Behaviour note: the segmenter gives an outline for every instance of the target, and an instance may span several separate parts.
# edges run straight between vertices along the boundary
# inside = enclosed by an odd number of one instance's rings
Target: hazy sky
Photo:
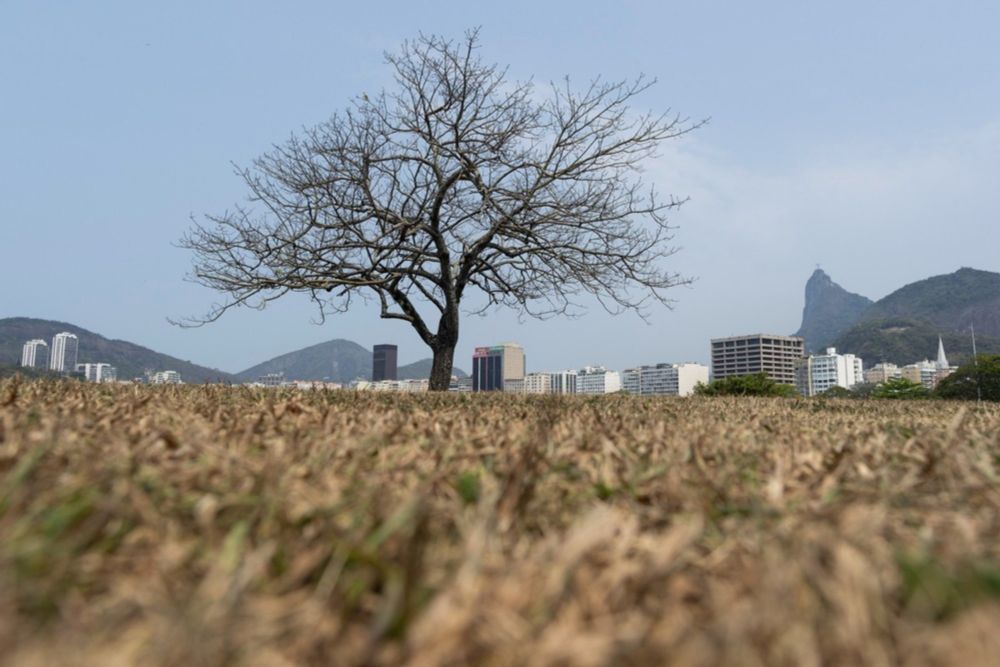
[[[246,195],[229,162],[245,163],[298,129],[324,120],[353,96],[389,82],[381,54],[422,30],[457,37],[468,27],[481,26],[484,57],[510,65],[512,76],[544,82],[567,75],[581,84],[595,75],[618,79],[643,72],[660,80],[639,102],[642,107],[713,118],[709,126],[670,146],[646,174],[665,192],[692,198],[673,218],[681,250],[670,267],[697,279],[692,287],[675,290],[676,309],[654,311],[649,326],[633,315],[610,317],[598,309],[577,320],[521,321],[507,310],[464,321],[456,363],[468,371],[473,346],[515,339],[525,345],[530,371],[602,363],[614,368],[664,361],[707,360],[710,337],[761,331],[790,333],[799,327],[805,281],[818,263],[845,288],[877,299],[907,282],[969,266],[1000,271],[1000,2],[980,2],[507,2],[485,3],[371,2],[59,2],[0,0],[0,316],[29,316],[66,321],[200,363],[234,372],[291,349],[342,336],[360,343],[397,342],[402,363],[428,355],[406,324],[378,320],[374,309],[360,309],[316,327],[314,310],[305,297],[290,297],[266,310],[234,312],[204,329],[180,330],[165,318],[204,313],[217,295],[183,280],[191,258],[173,245],[196,215],[222,211]]]

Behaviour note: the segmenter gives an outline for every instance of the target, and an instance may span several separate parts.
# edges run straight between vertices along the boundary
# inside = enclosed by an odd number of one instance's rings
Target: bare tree
[[[666,140],[685,134],[698,125],[672,114],[633,114],[628,103],[653,83],[645,78],[619,82],[595,81],[578,93],[567,82],[539,92],[531,83],[510,82],[505,68],[483,62],[478,53],[478,34],[473,30],[460,42],[425,35],[385,57],[395,72],[396,89],[357,99],[347,110],[289,140],[238,171],[250,192],[250,203],[195,225],[181,242],[195,254],[193,280],[226,294],[226,300],[193,324],[215,320],[233,306],[260,306],[289,292],[310,293],[323,315],[346,310],[357,297],[378,299],[382,318],[407,321],[434,353],[430,389],[448,389],[464,300],[466,312],[484,312],[494,306],[509,306],[535,318],[568,313],[581,306],[573,299],[589,293],[610,311],[632,310],[642,315],[650,301],[670,305],[663,291],[687,281],[662,267],[662,260],[674,253],[666,213],[682,203],[673,197],[663,198],[640,178],[639,167]]]

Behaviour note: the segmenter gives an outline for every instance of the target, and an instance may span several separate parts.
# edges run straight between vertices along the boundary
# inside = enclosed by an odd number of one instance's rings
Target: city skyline
[[[486,318],[464,317],[457,358],[468,359],[477,340],[515,338],[559,368],[597,362],[624,369],[658,357],[708,362],[705,339],[754,330],[793,332],[801,311],[801,284],[818,261],[849,290],[877,298],[908,282],[968,265],[995,271],[1000,231],[990,216],[998,208],[1000,61],[990,28],[1000,22],[997,6],[982,2],[955,13],[896,1],[875,7],[855,2],[819,10],[775,5],[665,8],[653,2],[620,8],[592,5],[531,6],[533,21],[515,21],[510,7],[470,7],[461,18],[398,4],[390,13],[306,3],[298,14],[262,4],[242,13],[223,6],[198,8],[196,22],[185,9],[114,3],[56,11],[37,5],[13,5],[0,28],[4,105],[0,112],[0,136],[9,159],[0,166],[0,219],[0,242],[9,251],[0,280],[22,286],[5,301],[3,315],[55,317],[214,367],[237,370],[281,352],[338,337],[364,341],[376,325],[382,338],[398,340],[408,361],[427,357],[404,325],[379,320],[373,304],[312,327],[316,315],[305,297],[231,315],[201,330],[180,330],[164,319],[204,313],[213,295],[182,281],[190,259],[173,245],[193,215],[216,211],[241,198],[229,162],[245,163],[301,126],[321,121],[355,96],[387,84],[380,53],[420,30],[454,36],[481,24],[485,57],[510,64],[512,75],[544,82],[568,75],[578,84],[596,75],[618,78],[645,72],[661,80],[641,101],[650,110],[671,107],[695,119],[711,117],[711,124],[667,150],[647,171],[664,192],[692,198],[671,220],[677,225],[675,269],[697,279],[691,288],[674,290],[675,310],[654,310],[650,327],[634,316],[611,317],[592,301],[581,319],[518,322],[517,314],[500,310]],[[64,239],[48,251],[48,271],[27,285],[22,276],[38,274],[36,248],[40,237]],[[955,238],[977,240],[924,251],[944,220]],[[850,254],[816,240],[827,232],[861,241]],[[547,37],[556,27],[587,38],[557,44]],[[44,177],[54,162],[79,175],[75,180]],[[215,37],[233,28],[246,37],[222,48]],[[256,53],[252,47],[267,37],[278,41],[270,55]],[[611,345],[624,328],[633,342],[626,350]],[[662,25],[691,26],[663,40]],[[80,113],[66,116],[67,98]],[[586,359],[603,346],[603,359]],[[351,65],[331,71],[328,61]]]
[[[636,395],[663,395],[688,396],[716,380],[761,374],[774,382],[793,386],[803,397],[822,395],[833,389],[851,390],[862,384],[875,386],[898,378],[915,383],[930,391],[959,368],[949,364],[942,336],[938,336],[935,362],[925,359],[902,366],[880,362],[865,369],[863,359],[851,353],[838,353],[835,347],[827,347],[824,353],[806,354],[803,337],[759,333],[711,339],[712,367],[690,362],[655,362],[618,371],[601,366],[584,366],[578,369],[532,371],[527,367],[525,349],[515,341],[476,347],[472,360],[472,376],[452,376],[449,391],[494,391],[521,394],[570,394],[596,395],[623,392]],[[66,375],[73,373],[88,382],[119,382],[115,366],[101,362],[75,363],[79,352],[79,338],[68,331],[54,335],[51,349],[58,351],[55,359],[47,359],[48,346],[43,339],[30,339],[23,344],[20,366],[29,368],[62,367],[72,363],[73,371],[59,370]],[[429,379],[396,379],[398,345],[381,343],[373,346],[371,379],[355,378],[347,388],[412,392],[429,390]],[[267,373],[243,384],[275,388],[289,386],[308,389],[345,387],[342,383],[286,378],[284,371]],[[122,380],[128,383],[139,381],[151,384],[182,384],[181,375],[174,370],[146,370],[144,379]]]

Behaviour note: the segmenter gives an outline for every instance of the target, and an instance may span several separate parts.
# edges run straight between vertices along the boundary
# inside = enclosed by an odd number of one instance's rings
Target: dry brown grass
[[[21,666],[382,665],[884,665],[997,664],[1000,644],[1000,408],[953,404],[743,399],[536,398],[272,392],[214,387],[115,387],[14,380],[0,383],[0,664]]]

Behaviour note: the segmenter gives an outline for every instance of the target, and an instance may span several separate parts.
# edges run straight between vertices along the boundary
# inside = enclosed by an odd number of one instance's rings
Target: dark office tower
[[[372,381],[393,380],[397,380],[397,345],[381,344],[383,345],[375,345],[373,349],[373,364]]]

